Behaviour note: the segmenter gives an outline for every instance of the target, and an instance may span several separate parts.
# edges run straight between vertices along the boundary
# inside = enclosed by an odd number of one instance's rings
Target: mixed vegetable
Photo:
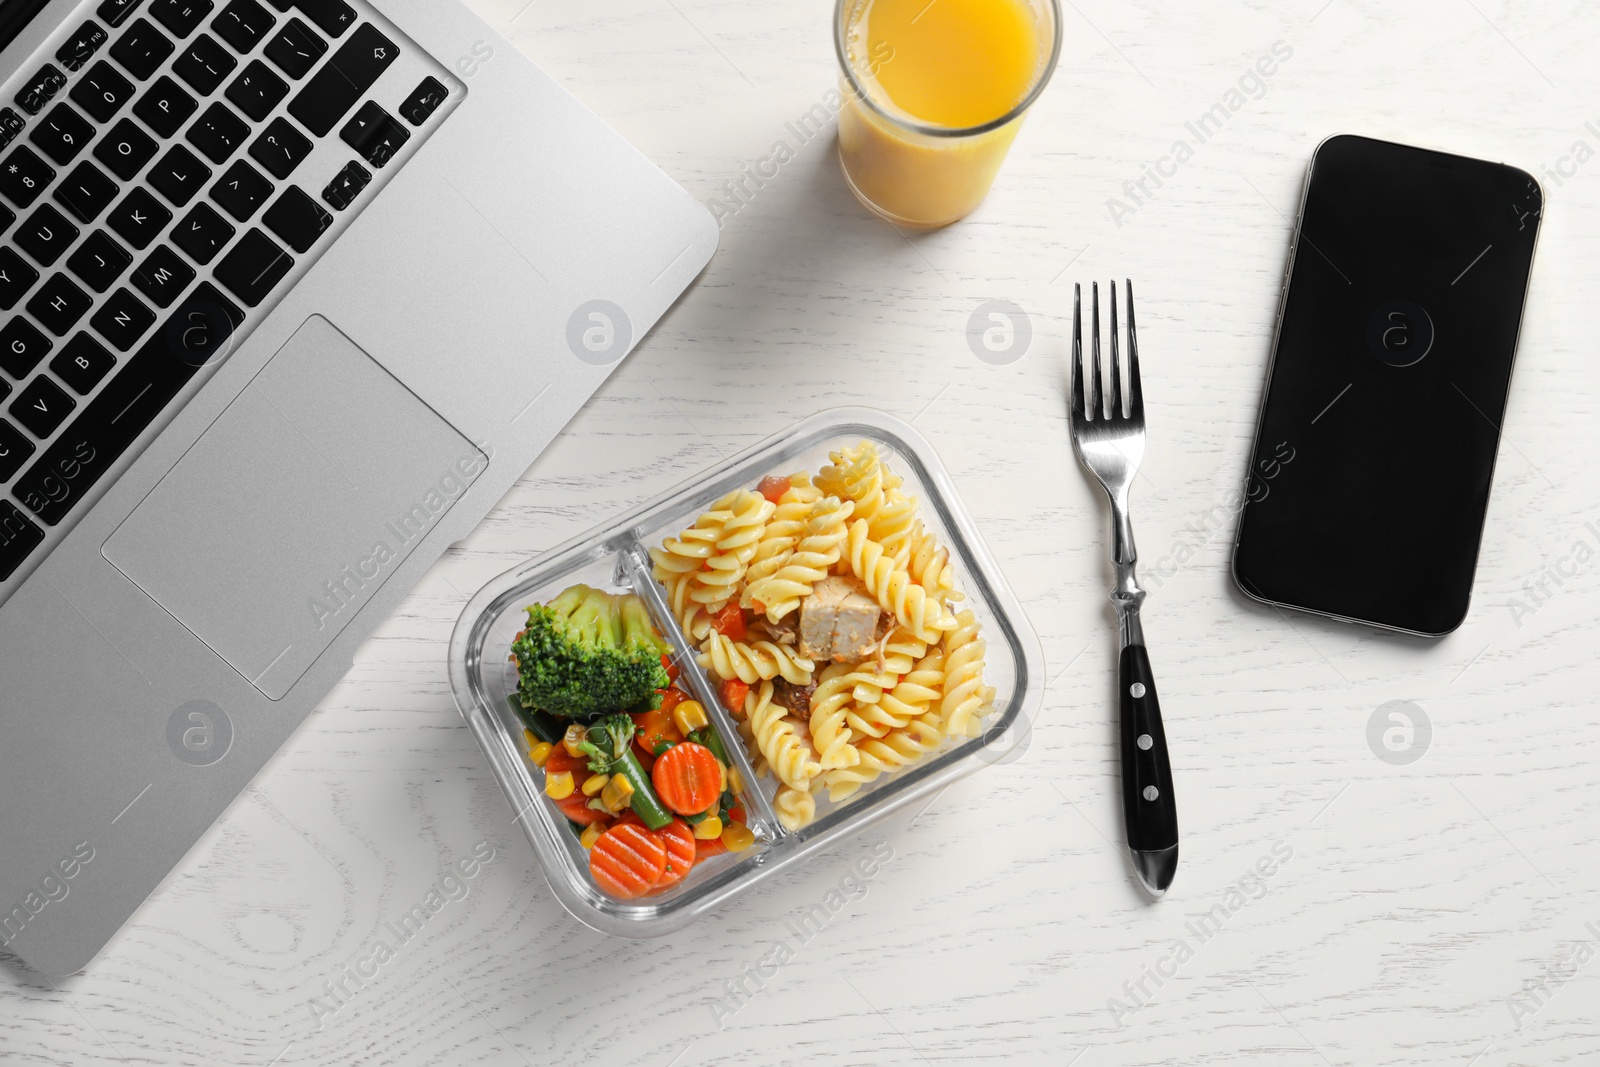
[[[523,722],[531,760],[545,771],[545,791],[590,853],[590,871],[598,887],[615,897],[631,899],[666,890],[683,879],[696,862],[725,851],[742,851],[755,842],[738,796],[744,788],[704,707],[675,686],[677,670],[642,601],[632,594],[618,595],[576,584],[547,604],[528,607],[528,625],[513,641],[512,658],[519,668],[519,691],[509,700]]]

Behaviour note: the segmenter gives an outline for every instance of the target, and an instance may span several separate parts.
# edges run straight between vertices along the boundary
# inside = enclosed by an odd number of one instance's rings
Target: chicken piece
[[[799,652],[807,658],[831,660],[835,662],[859,662],[875,654],[881,611],[875,599],[868,595],[851,579],[833,576],[816,583],[811,595],[800,601]]]

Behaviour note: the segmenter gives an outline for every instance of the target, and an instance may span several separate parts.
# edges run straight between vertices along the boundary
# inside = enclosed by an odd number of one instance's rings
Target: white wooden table
[[[703,278],[469,540],[440,563],[370,643],[341,685],[89,972],[54,988],[0,968],[0,1061],[33,1064],[929,1064],[1549,1064],[1590,1062],[1599,1050],[1600,926],[1599,757],[1600,492],[1595,249],[1600,242],[1600,19],[1589,4],[1482,0],[1148,3],[1070,0],[1063,60],[987,203],[970,219],[932,236],[904,236],[858,207],[840,178],[829,135],[801,145],[787,127],[834,86],[829,0],[474,0],[481,12],[697,196],[710,201],[783,140],[796,157],[725,220],[720,251]],[[466,597],[489,578],[805,415],[841,403],[871,403],[911,420],[934,441],[1041,635],[1053,680],[1024,757],[955,785],[919,815],[864,838],[678,934],[653,942],[611,941],[578,925],[556,903],[446,688],[445,643]],[[1516,163],[1542,175],[1549,202],[1470,620],[1445,641],[1415,641],[1261,609],[1234,592],[1226,571],[1230,491],[1243,480],[1295,199],[1310,151],[1338,131],[1368,133]],[[1135,276],[1152,442],[1133,512],[1151,589],[1146,625],[1168,719],[1184,833],[1181,873],[1169,900],[1143,904],[1121,856],[1104,513],[1071,459],[1061,391],[1071,282]],[[346,978],[383,923],[395,921],[481,841],[494,859],[371,979]],[[1001,366],[978,360],[965,340],[969,316],[990,298],[1025,308],[1034,334],[1023,358]],[[1414,701],[1434,725],[1421,760],[1387,763],[1369,746],[1368,719],[1389,700]],[[1290,53],[1203,144],[1187,131],[1278,43]],[[844,884],[850,898],[803,944],[785,926]],[[1127,189],[1183,139],[1193,153],[1136,201]],[[844,878],[876,849],[893,854],[858,891]],[[794,954],[779,968],[767,963],[783,938]]]

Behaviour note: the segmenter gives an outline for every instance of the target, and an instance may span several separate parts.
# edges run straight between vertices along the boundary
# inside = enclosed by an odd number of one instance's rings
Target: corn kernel
[[[723,832],[723,824],[718,816],[709,816],[691,827],[694,837],[700,840],[716,840],[720,838]]]
[[[558,800],[566,799],[574,792],[575,784],[571,772],[559,772],[547,776],[545,788],[546,795],[553,799]]]
[[[686,737],[694,731],[706,728],[710,723],[705,709],[699,702],[692,700],[683,700],[673,710],[671,716],[672,721],[682,735]]]
[[[587,826],[580,836],[580,845],[586,849],[592,849],[599,838],[607,829],[607,825],[602,822],[596,822]]]
[[[626,775],[618,774],[611,776],[601,794],[600,798],[607,810],[614,812],[620,812],[629,805],[634,789]]]
[[[717,763],[719,770],[719,782],[716,794],[720,797],[724,792],[728,791],[728,768],[719,759]]]
[[[570,756],[579,757],[585,755],[579,747],[586,739],[586,730],[582,725],[574,723],[569,726],[562,739],[562,744]]]
[[[536,742],[531,748],[529,754],[533,763],[541,769],[545,766],[554,747],[550,742]]]
[[[539,738],[535,735],[531,729],[525,728],[524,732],[525,742],[530,750],[539,743]]]
[[[752,846],[755,840],[754,835],[747,827],[742,824],[734,822],[729,824],[723,831],[721,835],[722,844],[731,852],[741,852]]]
[[[602,774],[593,774],[584,781],[581,787],[582,793],[586,796],[593,797],[599,794],[608,784],[610,776]]]
[[[727,786],[734,794],[741,794],[745,791],[742,776],[737,768],[731,766],[726,768]]]

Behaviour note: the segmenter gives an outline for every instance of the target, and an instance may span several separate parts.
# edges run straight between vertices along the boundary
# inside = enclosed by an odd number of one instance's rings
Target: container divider
[[[715,687],[696,660],[695,647],[682,630],[667,601],[664,590],[654,579],[647,551],[636,538],[619,546],[620,561],[637,594],[645,600],[663,630],[669,634],[671,642],[684,652],[680,662],[681,676],[687,679],[695,697],[704,707],[722,738],[746,788],[743,795],[748,809],[753,805],[757,825],[752,828],[758,838],[770,844],[789,835],[779,821],[764,788],[755,773],[746,747],[734,721],[722,704]]]

